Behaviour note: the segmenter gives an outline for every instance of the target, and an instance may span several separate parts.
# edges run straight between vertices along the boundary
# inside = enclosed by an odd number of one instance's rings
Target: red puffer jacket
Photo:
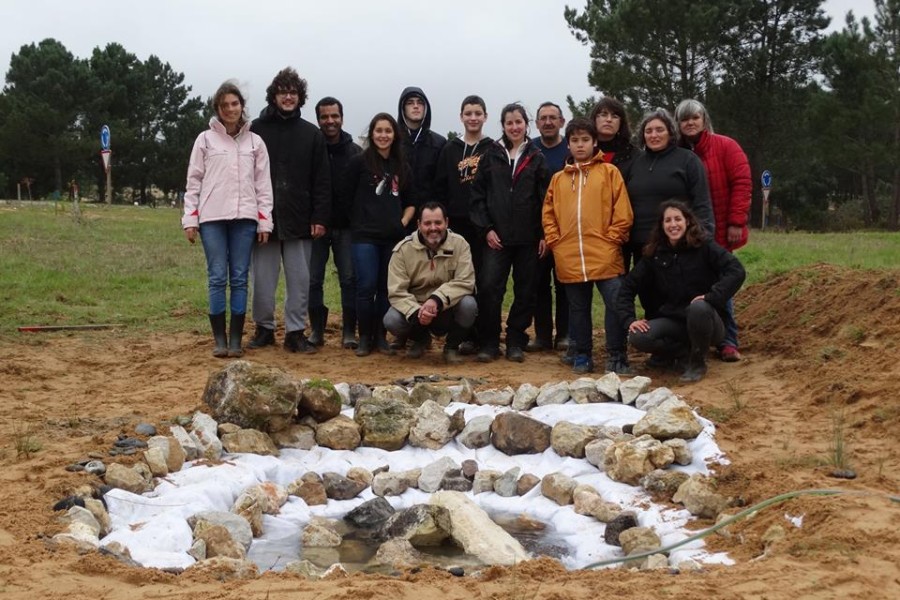
[[[752,183],[750,166],[746,155],[738,143],[730,137],[703,131],[693,150],[701,159],[706,169],[715,220],[716,242],[727,250],[732,251],[745,245],[749,237],[748,222],[751,203]],[[730,226],[742,227],[741,240],[735,244],[729,244],[727,240],[727,229]]]

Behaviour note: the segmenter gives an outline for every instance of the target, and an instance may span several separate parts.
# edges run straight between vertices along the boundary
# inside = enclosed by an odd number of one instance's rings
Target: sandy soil
[[[900,401],[897,396],[900,373],[900,274],[816,266],[744,290],[737,300],[745,360],[734,365],[713,361],[709,377],[692,386],[680,385],[674,376],[653,372],[654,384],[671,386],[719,424],[718,441],[734,463],[718,470],[719,488],[745,506],[786,491],[817,488],[849,490],[856,493],[829,497],[804,497],[764,511],[730,528],[728,535],[707,538],[712,549],[729,552],[737,566],[708,568],[697,574],[614,570],[569,572],[545,558],[510,568],[490,568],[480,577],[455,578],[441,571],[428,569],[395,577],[357,575],[318,583],[271,573],[254,580],[222,583],[200,575],[173,575],[152,570],[128,568],[110,558],[49,547],[45,540],[60,529],[50,506],[92,477],[64,471],[65,466],[92,451],[105,451],[121,431],[130,433],[140,420],[163,426],[175,416],[197,410],[207,373],[223,364],[210,356],[211,343],[205,331],[136,338],[134,333],[32,334],[0,338],[0,480],[0,598],[99,598],[110,599],[200,597],[211,599],[361,599],[381,597],[422,600],[546,598],[556,600],[590,599],[610,595],[631,598],[900,598],[900,505],[884,496],[900,493]],[[336,321],[325,349],[315,356],[296,356],[268,347],[251,358],[280,366],[298,376],[324,376],[336,381],[382,383],[411,375],[434,373],[480,377],[491,386],[572,378],[554,355],[530,355],[523,365],[499,361],[489,365],[470,363],[448,369],[435,351],[420,361],[374,356],[361,360],[335,346]],[[855,480],[832,479],[827,461],[837,416],[842,414],[843,436]],[[27,456],[16,449],[30,433],[43,447]],[[786,532],[782,539],[766,545],[764,535],[775,524]],[[785,521],[785,514],[804,517],[799,530]]]

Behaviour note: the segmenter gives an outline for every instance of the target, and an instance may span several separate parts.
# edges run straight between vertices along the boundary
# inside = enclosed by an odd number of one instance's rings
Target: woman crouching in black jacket
[[[726,314],[726,302],[739,290],[745,279],[745,271],[738,259],[711,240],[687,205],[677,200],[669,200],[661,203],[659,220],[643,250],[644,257],[623,280],[617,302],[617,311],[627,327],[631,344],[638,350],[652,354],[651,366],[674,365],[678,360],[687,359],[681,382],[698,382],[707,373],[706,356],[710,347],[720,344],[725,334],[723,320]],[[645,287],[652,290],[661,303],[657,317],[650,320],[636,319],[634,300],[638,289]]]

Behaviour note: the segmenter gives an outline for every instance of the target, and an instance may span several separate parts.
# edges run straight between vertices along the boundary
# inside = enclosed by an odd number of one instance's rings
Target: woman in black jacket
[[[717,346],[725,337],[723,320],[727,314],[726,303],[740,288],[745,278],[745,271],[738,259],[711,240],[687,205],[680,201],[670,200],[662,203],[657,223],[643,252],[643,257],[624,279],[618,296],[616,309],[628,330],[630,343],[640,351],[652,353],[656,366],[673,365],[686,358],[686,367],[681,377],[684,382],[698,381],[707,373],[706,356],[711,346]],[[647,287],[660,301],[658,315],[648,320],[636,318],[634,302],[637,290]]]
[[[480,350],[476,358],[479,362],[488,362],[498,357],[501,325],[501,311],[507,280],[512,268],[514,299],[507,319],[506,356],[508,360],[519,362],[524,360],[523,350],[529,340],[526,331],[533,317],[538,259],[546,254],[541,221],[541,210],[550,175],[541,152],[527,137],[529,119],[523,106],[514,102],[501,110],[502,138],[489,148],[479,163],[470,198],[471,219],[486,243],[479,282],[482,287],[478,293]]]
[[[356,307],[360,340],[355,352],[357,356],[368,356],[374,348],[383,353],[394,354],[386,340],[382,320],[389,307],[387,292],[387,273],[393,246],[403,238],[406,226],[411,221],[415,208],[408,192],[409,172],[403,159],[399,128],[395,119],[387,113],[375,114],[369,125],[366,147],[362,153],[350,159],[338,192],[339,201],[349,215],[352,238],[351,254],[357,281]]]

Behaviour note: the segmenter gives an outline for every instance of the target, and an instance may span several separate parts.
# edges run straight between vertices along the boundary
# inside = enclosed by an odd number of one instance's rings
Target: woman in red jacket
[[[715,237],[718,244],[730,252],[747,244],[749,232],[748,223],[751,202],[752,182],[749,163],[746,155],[738,143],[730,137],[714,133],[712,124],[705,106],[697,100],[687,98],[679,104],[674,114],[680,128],[682,145],[694,151],[702,161],[706,169],[715,223]],[[737,326],[734,316],[733,298],[728,300],[725,324],[726,333],[724,341],[719,347],[719,356],[724,362],[737,362],[741,357],[738,349]]]

